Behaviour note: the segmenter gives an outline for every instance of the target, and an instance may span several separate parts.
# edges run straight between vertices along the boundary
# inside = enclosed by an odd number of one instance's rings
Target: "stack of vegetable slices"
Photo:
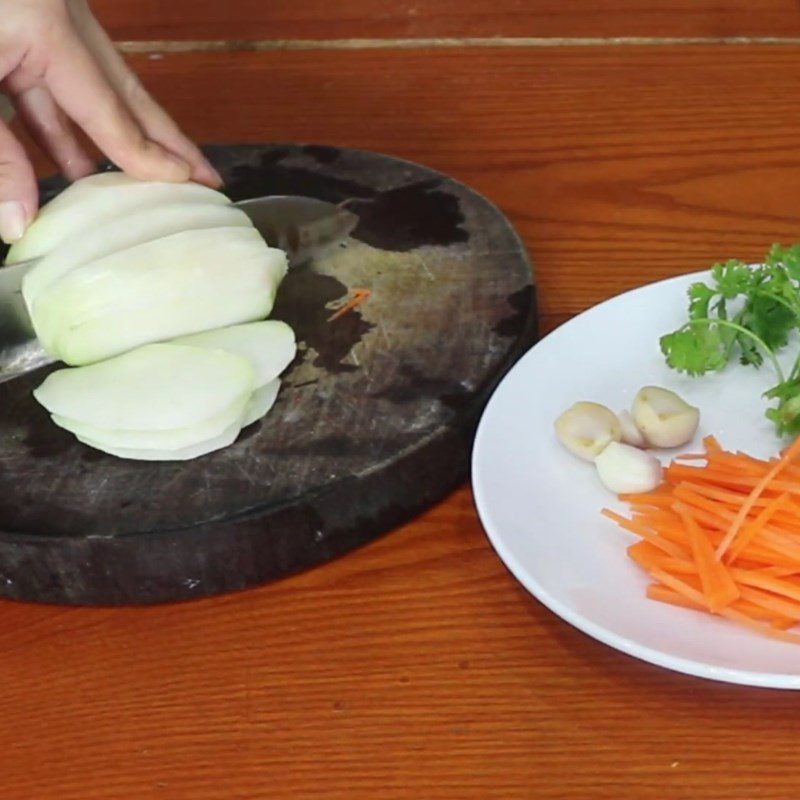
[[[800,438],[779,457],[764,461],[739,452],[725,451],[713,437],[705,438],[703,453],[679,456],[664,470],[665,482],[653,492],[620,496],[630,504],[630,518],[605,508],[602,513],[641,539],[628,547],[628,555],[653,578],[646,595],[655,600],[718,615],[772,637],[800,645],[800,635],[787,630],[800,623],[800,463]]]
[[[49,355],[75,368],[53,371],[33,393],[58,425],[74,434],[80,442],[119,457],[144,460],[189,460],[234,443],[241,429],[264,416],[275,402],[280,386],[279,376],[296,355],[295,333],[285,323],[263,320],[272,310],[277,290],[288,268],[285,252],[268,246],[247,215],[217,191],[191,183],[171,184],[138,181],[119,172],[92,175],[76,182],[44,207],[25,235],[9,252],[9,264],[31,258],[39,259],[23,277],[22,292],[37,337]]]
[[[283,322],[267,320],[199,333],[166,342],[150,344],[96,364],[53,372],[33,394],[51,414],[54,422],[75,435],[83,443],[118,457],[142,460],[187,460],[226,447],[234,442],[242,429],[266,415],[276,400],[281,382],[279,376],[296,355],[294,331]]]

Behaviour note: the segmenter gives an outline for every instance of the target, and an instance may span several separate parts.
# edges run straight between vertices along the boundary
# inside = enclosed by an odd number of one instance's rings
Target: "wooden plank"
[[[92,6],[116,39],[318,39],[364,37],[600,37],[631,36],[666,37],[795,36],[800,33],[800,20],[794,0],[727,0],[723,4],[714,0],[613,0],[601,4],[590,0],[539,0],[525,3],[518,0],[365,0],[334,4],[321,0],[306,0],[300,3],[287,0],[235,0],[223,4],[214,0],[94,0]]]
[[[666,47],[626,49],[493,50],[309,52],[174,55],[156,61],[141,55],[132,62],[193,137],[203,141],[301,141],[367,148],[415,160],[464,180],[498,204],[522,233],[536,266],[543,314],[570,314],[635,285],[702,268],[727,256],[758,259],[772,242],[796,240],[800,157],[793,76],[800,67],[799,48]]]

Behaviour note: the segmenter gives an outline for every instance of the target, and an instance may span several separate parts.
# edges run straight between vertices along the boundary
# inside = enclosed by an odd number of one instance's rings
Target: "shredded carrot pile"
[[[371,295],[371,290],[364,288],[354,288],[352,291],[352,297],[343,305],[332,314],[327,320],[327,322],[332,322],[348,313],[356,308],[368,299]]]
[[[771,637],[800,644],[800,635],[788,630],[800,623],[800,437],[776,459],[760,460],[740,452],[726,452],[712,436],[704,440],[705,452],[677,457],[664,471],[665,482],[653,492],[621,496],[631,506],[629,518],[605,508],[603,514],[641,539],[628,547],[628,555],[653,578],[646,595],[653,600],[719,615]]]

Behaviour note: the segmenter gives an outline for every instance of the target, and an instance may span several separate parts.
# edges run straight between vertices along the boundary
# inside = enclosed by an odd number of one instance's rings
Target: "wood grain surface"
[[[0,602],[0,669],[4,690],[0,730],[2,800],[275,799],[490,799],[789,800],[800,792],[796,763],[797,699],[794,694],[724,685],[673,674],[612,651],[562,623],[519,588],[492,552],[476,517],[467,487],[424,516],[354,555],[269,587],[210,601],[134,610],[61,609]],[[733,255],[754,259],[774,240],[793,241],[798,237],[800,166],[796,105],[800,47],[618,47],[408,50],[196,54],[132,60],[147,82],[192,135],[202,140],[298,140],[364,147],[416,159],[466,181],[498,203],[523,233],[536,265],[546,329],[617,291]]]
[[[201,140],[287,141],[320,142],[376,150],[418,161],[466,182],[498,204],[518,228],[533,254],[544,314],[575,313],[612,294],[672,274],[697,270],[726,257],[758,258],[772,242],[798,239],[800,164],[800,121],[795,108],[800,47],[675,47],[636,48],[393,50],[168,55],[157,61],[141,55],[130,60],[192,135]]]
[[[422,37],[671,37],[796,36],[800,34],[800,17],[796,0],[611,0],[602,3],[591,0],[385,0],[350,0],[346,3],[331,3],[324,0],[229,0],[91,0],[96,13],[118,40],[209,39],[257,40]]]

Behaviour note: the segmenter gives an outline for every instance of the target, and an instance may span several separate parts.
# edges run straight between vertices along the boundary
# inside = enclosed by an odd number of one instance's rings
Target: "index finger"
[[[75,31],[69,28],[60,32],[56,41],[52,42],[44,80],[56,102],[86,133],[115,164],[134,177],[141,179],[179,182],[189,179],[192,170],[186,162],[157,143],[147,138],[128,110],[125,104],[108,82],[95,61]]]

